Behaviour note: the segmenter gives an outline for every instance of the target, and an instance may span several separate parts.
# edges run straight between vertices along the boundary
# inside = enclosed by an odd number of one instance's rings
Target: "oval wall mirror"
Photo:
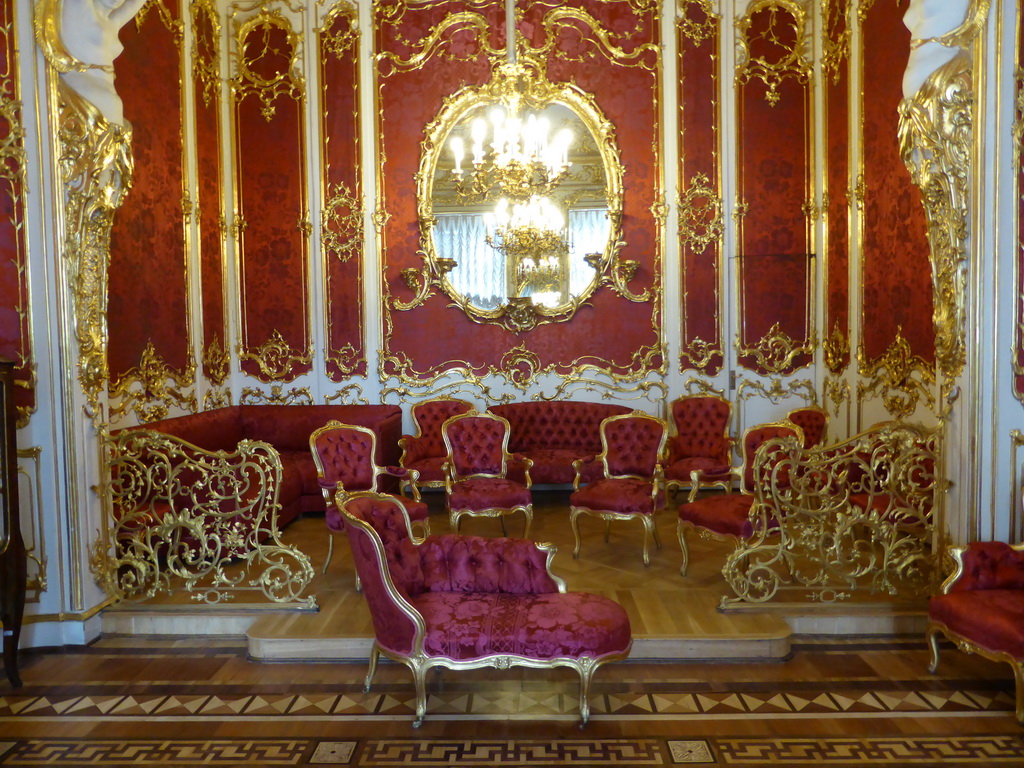
[[[447,99],[437,118],[427,127],[417,184],[421,239],[429,269],[445,293],[475,321],[499,323],[517,332],[529,330],[539,323],[567,320],[599,286],[621,249],[622,170],[611,124],[603,118],[590,95],[572,85],[549,83],[528,65],[510,63],[497,66],[492,82],[482,87],[467,87]]]

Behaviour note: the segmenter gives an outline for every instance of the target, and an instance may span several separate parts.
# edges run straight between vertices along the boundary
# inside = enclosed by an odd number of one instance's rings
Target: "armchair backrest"
[[[754,468],[756,454],[761,445],[769,440],[786,437],[796,437],[803,444],[804,437],[800,428],[792,423],[784,422],[773,422],[754,426],[747,429],[744,433],[742,440],[742,483],[741,490],[745,493],[753,493],[755,485]],[[769,471],[771,464],[767,462],[764,466],[764,471]]]
[[[609,417],[602,421],[600,428],[602,451],[599,457],[603,464],[605,478],[639,477],[646,479],[653,478],[659,466],[659,462],[667,439],[667,424],[662,420],[638,411],[627,414]]]
[[[823,444],[827,432],[829,416],[823,408],[816,406],[808,406],[792,410],[788,413],[785,420],[797,426],[802,430],[804,437],[803,448],[808,449]]]
[[[365,491],[378,491],[378,476],[383,472],[374,459],[376,451],[376,436],[371,428],[332,421],[310,434],[309,442],[321,487],[329,507],[333,502],[333,493],[339,481],[346,492]]]
[[[671,444],[671,450],[673,459],[696,458],[710,458],[718,460],[725,466],[731,465],[729,431],[732,412],[732,403],[724,398],[716,395],[685,395],[671,402],[670,411],[675,431]]]
[[[1024,545],[1013,545],[997,541],[972,542],[965,546],[952,548],[949,552],[956,564],[955,570],[943,585],[943,593],[963,591],[994,589],[1024,589]]]
[[[377,642],[384,648],[408,655],[421,644],[424,627],[422,616],[413,608],[407,599],[423,591],[423,576],[418,550],[411,537],[408,518],[400,502],[393,497],[369,492],[358,492],[351,495],[338,495],[336,502],[343,519],[354,562],[370,612]]]
[[[466,413],[454,416],[445,421],[442,427],[442,434],[453,476],[457,479],[473,476],[506,477],[509,458],[508,445],[510,430],[509,421],[490,412],[483,413],[472,410]]]
[[[414,404],[411,409],[411,416],[417,431],[415,437],[419,443],[419,453],[423,456],[445,456],[446,448],[442,437],[441,428],[444,422],[454,416],[465,413],[473,409],[473,405],[468,401],[452,398],[436,398]]]

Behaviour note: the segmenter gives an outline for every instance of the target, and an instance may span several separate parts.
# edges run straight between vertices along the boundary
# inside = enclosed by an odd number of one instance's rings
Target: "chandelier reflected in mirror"
[[[450,146],[454,161],[455,195],[462,204],[472,204],[493,199],[497,193],[508,199],[523,201],[550,194],[566,176],[570,166],[569,153],[573,138],[571,130],[562,127],[552,139],[550,120],[533,112],[523,121],[515,104],[508,109],[499,105],[492,108],[488,119],[479,116],[473,120],[471,128],[471,160],[469,168],[464,171],[463,162],[466,157],[465,142],[461,136],[451,137]],[[492,140],[487,141],[489,131]]]
[[[506,284],[510,286],[509,298],[529,298],[533,304],[551,308],[558,307],[567,299],[570,251],[565,216],[549,198],[533,195],[528,201],[510,204],[507,198],[499,199],[495,212],[484,214],[485,240],[490,247],[503,255],[507,271]]]

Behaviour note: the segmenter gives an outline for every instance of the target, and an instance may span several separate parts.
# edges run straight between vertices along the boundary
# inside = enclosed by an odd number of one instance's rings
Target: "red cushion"
[[[443,465],[447,456],[439,456],[437,457],[431,457],[411,462],[406,462],[406,469],[416,469],[419,473],[419,483],[438,482],[443,482],[444,478]]]
[[[753,528],[749,518],[749,513],[754,501],[754,496],[742,494],[721,494],[695,500],[694,502],[682,504],[679,508],[679,519],[708,530],[719,535],[730,535],[746,539],[752,534]]]
[[[731,413],[731,405],[715,397],[694,396],[680,398],[671,404],[672,416],[677,432],[670,445],[670,456],[673,461],[680,459],[701,457],[716,459],[716,466],[729,463],[728,449],[729,445],[725,435]]]
[[[666,430],[665,424],[659,420],[642,417],[630,417],[603,422],[601,429],[606,450],[607,471],[611,476],[634,475],[651,478],[659,461],[659,453]]]
[[[665,480],[673,480],[690,482],[690,472],[697,470],[707,474],[721,475],[723,479],[729,477],[729,467],[723,465],[715,459],[694,457],[681,459],[667,466],[664,471]]]
[[[527,594],[557,592],[559,588],[546,569],[547,553],[530,540],[510,538],[489,538],[451,534],[428,537],[419,547],[426,590],[438,592],[500,592],[512,594]]]
[[[533,503],[530,491],[521,484],[509,479],[501,478],[470,478],[453,485],[449,500],[449,509],[462,510],[510,509],[519,506],[525,506]]]
[[[647,515],[653,514],[655,510],[655,500],[652,496],[653,486],[651,482],[633,478],[618,478],[614,479],[604,479],[591,483],[570,495],[570,505],[593,510],[616,512],[620,514]]]
[[[515,655],[535,659],[600,657],[627,652],[630,645],[631,633],[628,616],[620,604],[602,596],[580,592],[521,595],[472,593],[428,592],[415,597],[412,602],[424,617],[427,629],[423,646],[428,655],[461,660],[471,660],[493,655]]]
[[[550,449],[571,450],[579,456],[599,453],[601,449],[599,429],[602,421],[609,416],[629,413],[631,409],[617,404],[564,401],[532,401],[491,406],[488,410],[508,420],[511,428],[509,451],[530,453],[537,450]]]
[[[1000,589],[1024,589],[1024,551],[1014,550],[1009,544],[1002,542],[971,542],[963,555],[964,568],[961,577],[952,585],[952,591]]]
[[[503,459],[508,428],[503,422],[487,417],[467,416],[450,422],[444,430],[451,447],[451,458],[456,474],[460,476],[475,474],[497,474],[502,471]]]
[[[929,617],[943,624],[954,632],[989,650],[1006,652],[1018,659],[1024,658],[1024,590],[1014,589],[993,589],[955,592],[931,598],[929,602]]]
[[[421,456],[435,457],[446,455],[447,451],[442,438],[441,425],[450,417],[464,413],[471,409],[471,405],[463,401],[455,400],[431,400],[418,403],[413,406],[411,412],[412,417],[419,431],[419,436],[410,436],[416,444],[416,455]]]

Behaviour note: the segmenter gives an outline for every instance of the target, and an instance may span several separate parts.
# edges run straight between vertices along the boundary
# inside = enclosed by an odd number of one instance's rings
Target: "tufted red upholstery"
[[[443,398],[419,402],[412,406],[411,415],[417,431],[417,435],[404,435],[399,442],[403,452],[400,460],[401,466],[419,471],[419,478],[417,482],[420,487],[441,486],[444,479],[442,464],[447,454],[441,432],[441,426],[448,418],[472,410],[472,404],[463,400]]]
[[[683,557],[680,572],[685,577],[688,566],[689,553],[686,541],[687,528],[695,527],[719,537],[747,538],[753,534],[753,524],[748,517],[754,501],[755,479],[754,474],[756,454],[765,442],[778,438],[793,436],[802,441],[802,436],[799,427],[784,422],[761,425],[749,428],[744,434],[742,442],[743,465],[740,471],[742,482],[740,494],[720,494],[692,500],[679,506],[678,513],[677,534]],[[771,473],[771,458],[761,466],[765,473]],[[777,482],[786,478],[776,478]]]
[[[366,684],[370,685],[381,651],[411,667],[416,688],[417,725],[426,711],[425,676],[431,666],[474,668],[480,660],[498,665],[571,666],[581,675],[580,706],[583,723],[589,718],[588,689],[594,669],[602,663],[626,657],[632,644],[628,615],[616,601],[594,594],[564,591],[564,585],[548,572],[549,547],[521,539],[490,539],[459,535],[431,536],[419,544],[411,540],[408,521],[395,498],[366,493],[339,499],[354,557],[373,622],[375,637]]]
[[[928,608],[929,622],[926,635],[931,649],[931,672],[936,671],[938,664],[938,634],[945,634],[964,650],[975,651],[988,657],[1008,662],[1014,669],[1016,692],[1016,714],[1018,721],[1024,724],[1024,550],[1002,542],[973,542],[966,546],[949,550],[961,566],[943,586],[943,593],[930,599]]]
[[[225,450],[233,453],[242,439],[262,440],[271,444],[279,455],[282,467],[282,478],[279,493],[278,527],[282,528],[303,512],[324,512],[326,505],[318,483],[316,469],[309,448],[309,437],[312,432],[332,419],[369,428],[377,435],[376,461],[380,464],[397,464],[399,453],[397,444],[401,429],[401,408],[389,405],[235,405],[152,422],[127,429],[151,429],[177,437],[205,450]]]
[[[317,471],[318,483],[326,503],[325,523],[331,534],[343,532],[344,528],[334,502],[335,492],[341,489],[346,493],[381,490],[381,477],[407,478],[409,471],[400,467],[380,467],[376,462],[376,435],[366,427],[331,421],[310,434],[309,445]],[[422,525],[426,536],[429,532],[429,508],[419,499],[418,490],[414,489],[414,497],[400,499],[410,519]],[[332,538],[323,570],[329,566],[333,553]]]
[[[509,452],[530,458],[533,462],[531,473],[533,483],[554,484],[565,484],[573,482],[575,471],[572,466],[574,461],[594,456],[601,450],[600,423],[610,416],[628,414],[631,408],[615,404],[568,401],[531,401],[490,406],[489,411],[506,419],[510,425]],[[587,468],[584,473],[584,481],[589,482],[600,477],[600,467]]]
[[[445,483],[451,527],[457,531],[461,515],[506,516],[522,511],[526,519],[524,537],[528,537],[532,518],[531,483],[528,460],[519,475],[522,479],[509,477],[510,464],[517,463],[507,449],[509,438],[509,425],[506,420],[492,413],[479,413],[474,410],[451,418],[442,425],[442,435],[448,450],[448,476]]]
[[[578,556],[580,549],[578,518],[581,514],[595,515],[606,520],[635,518],[640,519],[644,527],[643,557],[645,566],[649,564],[648,539],[651,535],[660,546],[651,518],[661,502],[661,489],[662,469],[659,462],[664,448],[667,435],[667,425],[661,420],[636,411],[629,414],[609,417],[602,422],[600,429],[602,451],[595,462],[602,470],[602,478],[579,488],[582,474],[575,483],[576,490],[570,495],[570,520],[575,540],[574,556]]]
[[[808,449],[820,445],[824,442],[828,424],[828,415],[822,408],[811,406],[790,411],[786,416],[786,420],[796,425],[802,430],[804,437],[803,448]]]
[[[669,406],[675,433],[669,440],[667,462],[665,467],[666,489],[691,484],[691,473],[695,471],[706,474],[708,482],[723,480],[730,470],[732,442],[728,434],[732,411],[732,404],[723,398],[711,395],[687,395],[677,399]]]

